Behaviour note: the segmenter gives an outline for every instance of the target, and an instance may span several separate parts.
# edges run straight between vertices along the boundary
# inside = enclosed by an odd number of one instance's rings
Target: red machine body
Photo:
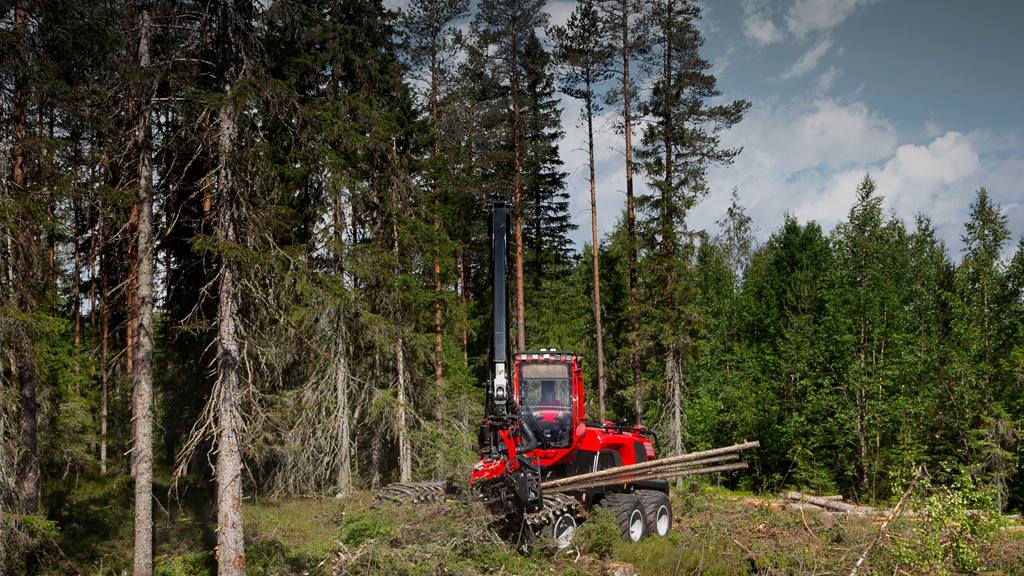
[[[518,427],[529,426],[537,440],[537,447],[525,452],[530,461],[539,468],[542,481],[646,461],[656,458],[650,431],[643,426],[625,426],[608,421],[586,422],[583,373],[580,358],[572,352],[543,349],[535,352],[525,352],[514,355],[512,391],[518,410]],[[481,444],[481,459],[471,472],[471,484],[500,478],[506,471],[515,472],[519,467],[522,437],[514,424],[499,431],[502,448],[497,451]]]

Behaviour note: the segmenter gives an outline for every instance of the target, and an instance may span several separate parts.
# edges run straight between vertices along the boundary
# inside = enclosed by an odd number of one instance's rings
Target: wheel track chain
[[[567,512],[577,516],[579,502],[574,498],[565,494],[560,493],[544,494],[541,510],[526,514],[524,518],[526,524],[538,532],[550,525],[562,514]]]
[[[389,503],[400,504],[421,503],[443,501],[448,493],[445,481],[431,481],[427,482],[400,482],[387,485],[374,496],[373,508],[380,508]]]

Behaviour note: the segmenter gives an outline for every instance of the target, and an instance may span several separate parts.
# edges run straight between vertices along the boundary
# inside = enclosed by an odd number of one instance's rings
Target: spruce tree
[[[537,297],[543,282],[567,273],[572,247],[567,234],[576,228],[568,212],[569,195],[564,186],[567,173],[563,171],[558,145],[564,133],[561,127],[561,109],[555,91],[551,58],[535,33],[528,36],[524,52],[524,96],[521,114],[522,121],[523,240],[528,282]]]
[[[443,387],[443,310],[444,292],[442,278],[442,254],[445,242],[442,232],[442,192],[448,185],[441,180],[448,171],[441,166],[443,162],[441,152],[442,102],[446,93],[452,89],[451,74],[454,61],[459,52],[461,36],[454,24],[468,13],[468,0],[413,0],[403,15],[401,23],[407,53],[415,79],[425,85],[425,94],[433,129],[431,155],[432,187],[435,241],[434,268],[434,374],[436,393],[435,417],[439,420],[443,419]]]

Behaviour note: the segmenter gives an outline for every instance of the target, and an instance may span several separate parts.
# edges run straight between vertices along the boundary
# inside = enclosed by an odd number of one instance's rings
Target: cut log
[[[866,515],[884,515],[885,511],[877,508],[864,506],[859,506],[827,498],[803,494],[795,491],[789,491],[786,496],[789,500],[809,503],[824,508],[853,514]]]
[[[625,484],[642,480],[649,480],[670,479],[688,476],[743,469],[747,469],[747,463],[735,463],[709,467],[661,470],[652,471],[642,476],[638,475],[627,480],[617,480],[613,478],[598,478],[576,483],[548,488],[543,488],[544,491],[554,493]]]
[[[549,490],[572,483],[601,479],[606,479],[613,476],[618,476],[626,473],[666,467],[670,464],[699,460],[759,447],[758,441],[753,441],[704,451],[696,452],[630,465],[612,468],[590,473],[548,481],[542,484],[542,489]]]
[[[681,470],[693,468],[699,468],[718,463],[736,461],[740,457],[736,454],[728,454],[726,455],[685,462],[669,462],[660,467],[653,467],[646,470],[634,471],[625,471],[610,475],[601,479],[606,482],[615,483],[625,482],[646,477],[655,472],[662,472],[670,470]],[[581,478],[581,482],[588,482],[593,479],[582,478],[582,475],[575,478]],[[564,487],[574,484],[574,481],[560,485]],[[625,467],[621,467],[614,470],[618,470]]]

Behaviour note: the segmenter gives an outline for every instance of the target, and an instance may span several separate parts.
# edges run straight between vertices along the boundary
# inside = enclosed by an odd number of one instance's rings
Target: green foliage
[[[597,507],[592,512],[584,523],[578,529],[575,539],[584,553],[592,554],[601,558],[609,558],[622,540],[622,532],[613,512],[607,508]]]
[[[933,486],[926,480],[919,489],[922,496],[914,499],[913,509],[918,512],[919,517],[906,520],[909,537],[896,540],[893,553],[899,561],[928,574],[974,574],[984,567],[980,554],[979,547],[992,541],[1006,521],[1000,514],[996,501],[996,492],[993,487],[981,485],[967,475],[962,475],[950,486]]]
[[[216,572],[216,558],[212,552],[193,552],[176,557],[162,560],[156,559],[154,567],[154,576],[213,576]]]
[[[364,512],[355,512],[347,515],[342,526],[341,539],[346,545],[355,546],[372,539],[397,535],[395,529],[391,522],[391,516],[376,510],[371,510]]]

